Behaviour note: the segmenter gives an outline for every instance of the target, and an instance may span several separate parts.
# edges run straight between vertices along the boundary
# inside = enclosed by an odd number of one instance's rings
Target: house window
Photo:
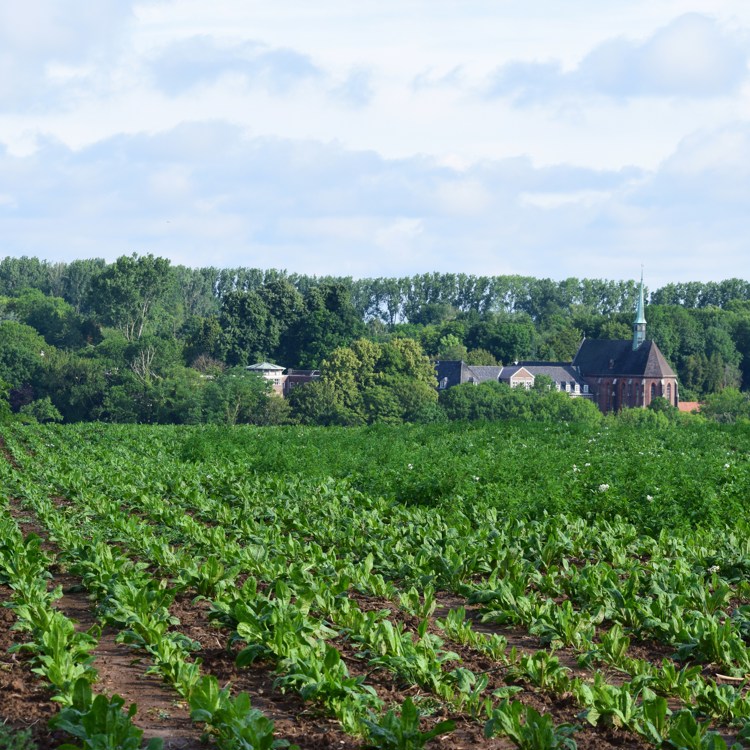
[[[588,392],[589,394],[589,388],[588,384],[584,384],[583,387],[583,393],[587,394]]]
[[[578,383],[575,383],[574,388],[575,389],[575,393],[579,393],[580,392],[579,385]]]
[[[443,377],[440,381],[439,388],[442,389],[446,389],[448,385],[448,379],[447,377]]]
[[[560,383],[560,387],[562,391],[567,391],[567,387],[568,385],[566,381],[563,381]]]

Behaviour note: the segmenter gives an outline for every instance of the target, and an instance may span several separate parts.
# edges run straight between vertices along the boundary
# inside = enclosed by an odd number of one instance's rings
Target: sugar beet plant
[[[365,668],[390,672],[405,685],[415,685],[456,715],[467,716],[519,742],[571,747],[574,729],[532,712],[523,702],[524,690],[574,698],[580,706],[579,726],[609,726],[658,746],[721,747],[727,743],[713,729],[740,736],[748,723],[748,703],[741,681],[750,670],[747,645],[750,595],[750,548],[744,511],[737,503],[750,474],[743,456],[748,440],[737,431],[687,432],[550,429],[550,433],[516,431],[507,446],[490,427],[448,435],[447,445],[407,428],[394,432],[399,457],[389,450],[377,468],[386,480],[369,470],[383,431],[233,430],[247,454],[222,455],[218,447],[196,449],[198,432],[174,429],[143,428],[80,426],[73,428],[37,428],[8,436],[25,481],[8,477],[16,496],[27,497],[128,641],[148,652],[171,683],[203,684],[191,643],[169,636],[171,655],[148,642],[176,630],[168,618],[170,599],[179,590],[210,599],[215,622],[244,645],[240,665],[262,658],[274,664],[280,689],[293,690],[338,717],[348,731],[367,737],[370,723],[405,715],[384,705],[364,679],[351,676],[335,643],[346,642]],[[444,590],[474,606],[497,628],[523,628],[542,648],[534,654],[509,650],[501,635],[480,633],[462,608],[434,617]],[[429,483],[431,466],[441,462],[467,478],[450,497],[437,493],[432,502],[400,492],[418,481]],[[509,684],[492,692],[485,677],[465,668],[450,644],[437,637],[433,625],[442,627],[446,638],[500,664]],[[294,436],[306,456],[315,445],[331,474],[321,477],[320,467],[270,457],[268,441],[288,442]],[[142,590],[140,564],[159,572],[144,602],[126,588],[129,575]],[[576,655],[589,676],[572,678],[553,654],[559,648]],[[636,658],[630,654],[633,640],[658,645],[658,658]],[[348,457],[337,464],[325,443],[344,439],[350,440]],[[381,599],[382,611],[362,611],[352,593]],[[696,461],[703,467],[709,487],[695,487]],[[405,629],[396,611],[416,617],[420,626]],[[72,505],[57,507],[47,501],[50,494],[64,495]],[[603,668],[623,672],[621,684],[611,685]],[[429,453],[431,464],[421,472],[416,457]],[[342,466],[359,460],[358,469],[345,477]],[[97,550],[80,542],[95,536]],[[111,555],[113,542],[128,554]],[[531,488],[543,489],[545,498],[530,495]],[[736,680],[727,686],[715,672]]]

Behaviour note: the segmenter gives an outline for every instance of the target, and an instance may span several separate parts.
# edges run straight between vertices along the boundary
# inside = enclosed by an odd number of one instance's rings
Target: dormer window
[[[614,368],[614,359],[610,359],[609,362],[609,368],[610,370]]]

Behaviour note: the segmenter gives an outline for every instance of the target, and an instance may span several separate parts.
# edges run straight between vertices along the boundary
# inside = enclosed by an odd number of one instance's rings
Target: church
[[[592,400],[602,412],[606,413],[624,408],[647,407],[656,396],[663,397],[676,408],[679,402],[677,377],[654,341],[646,338],[646,324],[643,279],[641,278],[638,302],[633,327],[633,339],[611,340],[584,339],[572,362],[547,362],[533,361],[517,362],[510,366],[473,366],[460,361],[436,361],[436,372],[439,390],[465,383],[479,383],[492,380],[506,383],[514,387],[531,388],[537,375],[545,375],[551,378],[557,390],[566,391],[570,396]]]
[[[641,277],[639,297],[633,328],[633,340],[602,340],[584,339],[571,365],[580,372],[601,412],[608,412],[630,407],[647,407],[655,397],[660,396],[677,408],[679,402],[677,377],[654,341],[646,338],[646,325],[643,281]]]

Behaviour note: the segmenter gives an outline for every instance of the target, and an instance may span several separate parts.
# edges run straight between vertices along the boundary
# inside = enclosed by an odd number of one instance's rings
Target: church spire
[[[638,304],[636,311],[636,315],[633,326],[633,350],[638,349],[641,344],[645,341],[646,327],[644,296],[643,275],[643,269],[641,275]]]

